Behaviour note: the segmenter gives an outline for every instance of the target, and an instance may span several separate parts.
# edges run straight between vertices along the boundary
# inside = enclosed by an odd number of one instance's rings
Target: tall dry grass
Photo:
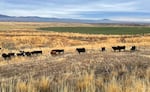
[[[122,70],[114,71],[107,74],[108,78],[105,77],[107,76],[97,76],[95,72],[95,71],[90,69],[86,71],[84,70],[77,73],[70,72],[70,74],[65,74],[63,73],[56,76],[52,75],[47,77],[43,75],[43,77],[38,78],[34,78],[30,77],[27,79],[22,79],[24,80],[18,79],[13,79],[8,81],[2,80],[1,79],[0,86],[0,92],[150,92],[150,68],[148,68],[143,71],[144,73],[144,77],[141,77],[139,73],[138,72],[139,69],[134,68],[130,73],[129,71],[122,75],[121,76],[120,71],[124,71]],[[124,68],[121,69],[123,69],[128,66],[123,65]],[[75,67],[77,66],[72,66]]]
[[[129,36],[111,36],[105,35],[89,36],[85,36],[80,34],[80,36],[73,34],[68,33],[62,34],[58,34],[54,32],[54,33],[35,32],[31,33],[25,32],[24,31],[22,35],[22,32],[17,33],[19,32],[14,33],[15,32],[11,33],[7,33],[9,34],[4,33],[0,35],[0,47],[4,49],[13,50],[24,49],[41,48],[49,47],[50,48],[63,48],[73,46],[82,46],[86,45],[91,46],[104,46],[109,47],[115,45],[123,45],[130,46],[134,45],[139,46],[150,46],[150,36],[139,36],[135,37]],[[12,36],[7,36],[10,35]]]

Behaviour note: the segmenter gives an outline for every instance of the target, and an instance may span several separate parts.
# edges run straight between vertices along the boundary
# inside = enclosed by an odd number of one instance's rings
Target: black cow
[[[8,53],[8,55],[10,55],[12,57],[16,56],[15,55],[15,53]]]
[[[20,52],[20,53],[15,54],[18,56],[25,56],[24,52]]]
[[[106,50],[105,46],[104,48],[103,46],[101,49],[102,52]]]
[[[23,53],[27,56],[31,56],[31,52],[25,52]]]
[[[119,51],[124,50],[124,52],[126,47],[124,46],[118,46],[119,50]]]
[[[132,46],[130,50],[131,51],[135,51],[136,50],[136,46]]]
[[[86,52],[85,48],[76,48],[76,50],[80,55],[81,52],[85,53]]]
[[[42,54],[42,51],[32,51],[31,54],[34,55]]]
[[[115,46],[117,47],[113,46],[112,48],[114,51],[118,50],[120,52],[123,48],[124,52],[126,47],[124,46]]]
[[[11,59],[11,56],[9,54],[3,53],[2,56],[5,60],[7,59]]]
[[[113,46],[112,48],[114,51],[118,50],[118,47]]]
[[[51,55],[52,55],[64,54],[64,49],[53,49],[55,50],[51,50]]]
[[[64,54],[64,49],[59,49],[54,51],[58,52],[60,54]]]

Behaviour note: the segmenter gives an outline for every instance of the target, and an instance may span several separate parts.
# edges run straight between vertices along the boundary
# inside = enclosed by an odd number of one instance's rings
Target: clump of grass
[[[43,77],[37,82],[36,88],[37,86],[37,90],[39,90],[41,92],[48,92],[49,91],[51,87],[50,84],[51,80],[49,78]]]
[[[16,87],[17,88],[15,88],[17,92],[28,92],[28,85],[25,84],[27,83],[20,81],[18,83],[17,81]]]

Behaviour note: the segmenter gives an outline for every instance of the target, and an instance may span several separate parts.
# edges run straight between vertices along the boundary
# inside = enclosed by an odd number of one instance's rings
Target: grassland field
[[[0,22],[0,55],[3,53],[7,53],[11,52],[15,53],[19,53],[20,50],[26,51],[41,50],[43,51],[42,55],[37,55],[29,57],[19,57],[15,56],[8,60],[5,60],[0,56],[0,92],[150,92],[150,30],[150,25],[142,26],[127,25],[113,24],[93,24],[71,23],[50,23],[12,22]],[[55,56],[51,56],[49,52],[53,49],[64,49],[66,53],[59,55]],[[125,45],[127,50],[119,52],[114,52],[111,47],[119,45]],[[80,55],[74,50],[79,47],[86,47],[86,53],[81,53]],[[137,50],[132,52],[130,49],[134,44],[137,48]],[[100,51],[101,47],[106,47],[106,51],[102,52]]]
[[[128,35],[126,34],[130,35],[141,34],[145,34],[150,33],[150,27],[47,27],[45,28],[39,28],[37,29],[47,31],[62,32],[70,32],[77,33],[92,34],[98,34],[113,35]]]

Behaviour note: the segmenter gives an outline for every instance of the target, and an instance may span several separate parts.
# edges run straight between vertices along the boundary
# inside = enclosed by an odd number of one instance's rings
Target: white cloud
[[[65,3],[69,1],[66,1],[59,3],[58,0],[51,0],[53,1],[46,0],[44,3],[44,0],[42,1],[38,1],[37,3],[33,4],[34,2],[34,0],[33,0],[31,4],[30,3],[26,4],[14,4],[6,2],[8,0],[3,0],[3,3],[1,0],[0,3],[0,14],[4,14],[14,16],[33,16],[50,17],[67,18],[73,18],[86,19],[90,18],[91,19],[98,19],[92,16],[81,16],[86,12],[90,13],[95,12],[149,12],[148,10],[150,9],[149,4],[150,1],[146,0],[140,1],[142,0],[131,0],[133,1],[127,0],[126,1],[120,0],[116,0],[112,1],[108,0],[104,1],[105,0],[92,0],[94,1],[85,0],[85,2],[80,3],[78,2],[82,0],[77,1],[73,0],[72,0],[67,3]],[[130,18],[128,15],[124,16],[120,15],[115,15],[120,17],[117,18],[121,20],[123,17],[125,21],[126,20]],[[132,18],[129,20],[135,20],[139,19],[140,20],[142,19],[142,15],[141,18],[136,18],[136,19]],[[57,2],[54,2],[55,1]],[[145,20],[146,22],[146,19]]]
[[[116,18],[112,18],[112,20],[120,21],[133,22],[150,22],[150,18],[138,18],[134,17],[136,18],[130,17],[118,17]]]

